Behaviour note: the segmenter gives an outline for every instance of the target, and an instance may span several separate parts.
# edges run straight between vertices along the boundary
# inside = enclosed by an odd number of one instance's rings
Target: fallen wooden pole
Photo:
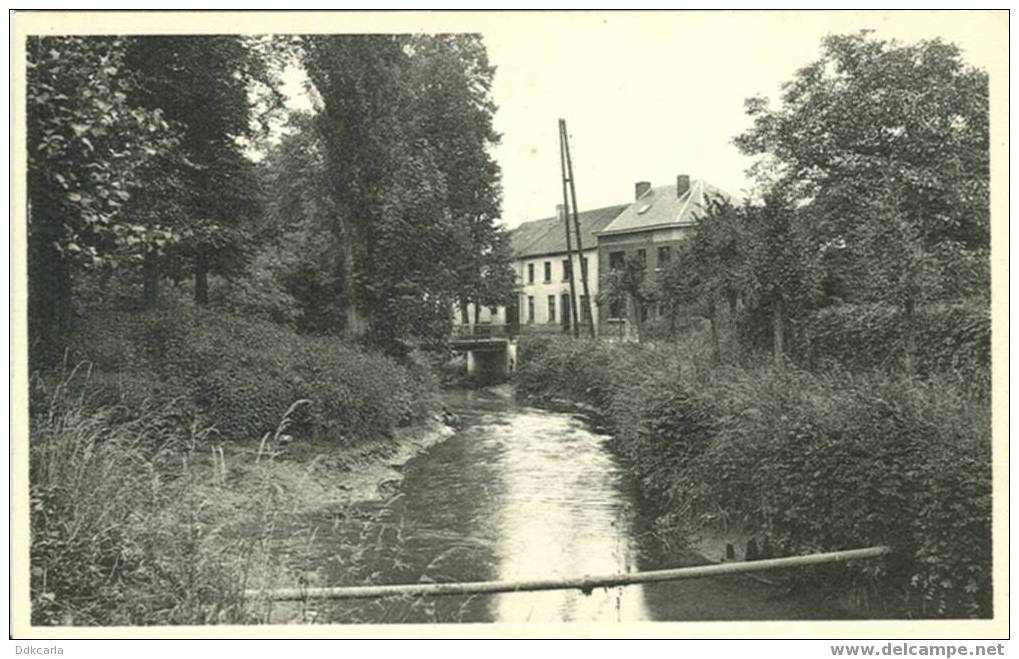
[[[887,546],[865,548],[782,558],[717,564],[602,576],[588,576],[576,578],[520,581],[495,581],[385,585],[345,587],[290,588],[267,590],[245,590],[245,597],[267,599],[277,601],[295,601],[333,599],[360,599],[402,596],[445,596],[570,589],[578,589],[588,594],[596,588],[601,588],[739,574],[880,557],[891,552]]]

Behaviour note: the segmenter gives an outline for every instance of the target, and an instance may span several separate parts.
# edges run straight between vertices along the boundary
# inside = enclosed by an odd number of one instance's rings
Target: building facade
[[[599,292],[604,284],[606,274],[630,258],[642,259],[652,276],[671,262],[678,243],[684,240],[706,208],[707,201],[713,194],[728,198],[727,194],[705,182],[681,174],[674,185],[654,187],[648,182],[637,182],[633,202],[586,211],[578,215],[582,253],[579,257],[571,219],[572,263],[581,336],[586,336],[592,324],[596,334],[612,338],[632,338],[637,313],[646,321],[660,314],[658,309],[637,308],[631,303],[618,308],[599,302]],[[566,225],[561,205],[554,216],[523,223],[510,232],[518,290],[515,306],[474,309],[472,304],[458,311],[456,324],[473,333],[505,331],[513,333],[570,333],[575,323],[571,302],[569,250],[566,241]],[[586,271],[590,313],[583,292],[582,270]]]
[[[598,329],[600,312],[598,302],[599,264],[597,241],[594,232],[608,225],[626,206],[620,205],[596,209],[579,214],[581,253],[577,253],[575,233],[571,231],[572,260],[566,245],[566,224],[559,207],[556,216],[522,224],[512,234],[515,270],[519,287],[517,301],[520,331],[526,333],[569,333],[576,323],[585,334],[591,325]],[[579,323],[575,322],[571,299],[570,276],[575,278],[574,285]],[[584,297],[583,282],[584,273],[588,283],[588,297]]]
[[[595,232],[597,240],[600,272],[605,273],[622,266],[625,260],[634,258],[644,263],[648,276],[654,277],[669,265],[676,254],[678,245],[689,236],[699,219],[706,212],[709,199],[713,197],[730,198],[728,194],[702,180],[692,180],[686,175],[678,175],[675,184],[656,187],[645,181],[635,183],[635,200],[619,213],[616,218],[602,229]],[[630,337],[639,313],[643,322],[654,321],[661,315],[661,309],[651,306],[639,308],[630,300],[626,305],[608,305],[601,317],[600,332],[611,337]]]

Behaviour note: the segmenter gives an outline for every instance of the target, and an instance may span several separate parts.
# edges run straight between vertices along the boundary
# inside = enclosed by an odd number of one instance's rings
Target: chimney
[[[565,208],[563,204],[556,204],[556,216],[559,221],[563,221],[565,214]]]
[[[643,196],[651,189],[651,183],[647,181],[638,181],[635,185],[635,199],[639,200]]]
[[[677,175],[677,182],[676,186],[677,190],[677,198],[681,198],[690,188],[690,179],[689,175]]]

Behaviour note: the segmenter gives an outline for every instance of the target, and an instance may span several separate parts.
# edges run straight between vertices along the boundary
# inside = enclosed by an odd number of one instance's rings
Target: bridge
[[[449,345],[454,352],[461,352],[466,354],[468,374],[491,378],[503,377],[516,370],[516,338],[519,333],[519,326],[515,324],[470,324],[472,325],[456,325]]]

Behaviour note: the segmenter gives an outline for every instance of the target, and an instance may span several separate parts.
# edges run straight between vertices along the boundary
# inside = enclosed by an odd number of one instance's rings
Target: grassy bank
[[[883,544],[892,545],[895,555],[887,561],[814,571],[805,577],[828,589],[881,594],[870,601],[885,604],[880,613],[943,617],[991,615],[990,408],[955,385],[932,378],[924,382],[886,374],[812,373],[796,370],[709,368],[680,345],[641,346],[536,338],[522,342],[517,377],[519,392],[539,398],[563,397],[595,406],[604,414],[614,434],[616,447],[664,518],[693,527],[738,527],[767,540],[779,554],[793,554]]]
[[[241,598],[244,588],[294,585],[295,579],[272,549],[278,517],[316,506],[342,503],[373,494],[379,480],[393,476],[389,464],[405,459],[427,439],[413,435],[421,427],[434,434],[442,430],[432,419],[434,382],[426,368],[405,364],[339,340],[301,336],[273,323],[178,305],[147,312],[90,312],[74,337],[65,367],[33,373],[30,430],[32,620],[34,624],[117,625],[243,623],[266,619],[264,606]]]

